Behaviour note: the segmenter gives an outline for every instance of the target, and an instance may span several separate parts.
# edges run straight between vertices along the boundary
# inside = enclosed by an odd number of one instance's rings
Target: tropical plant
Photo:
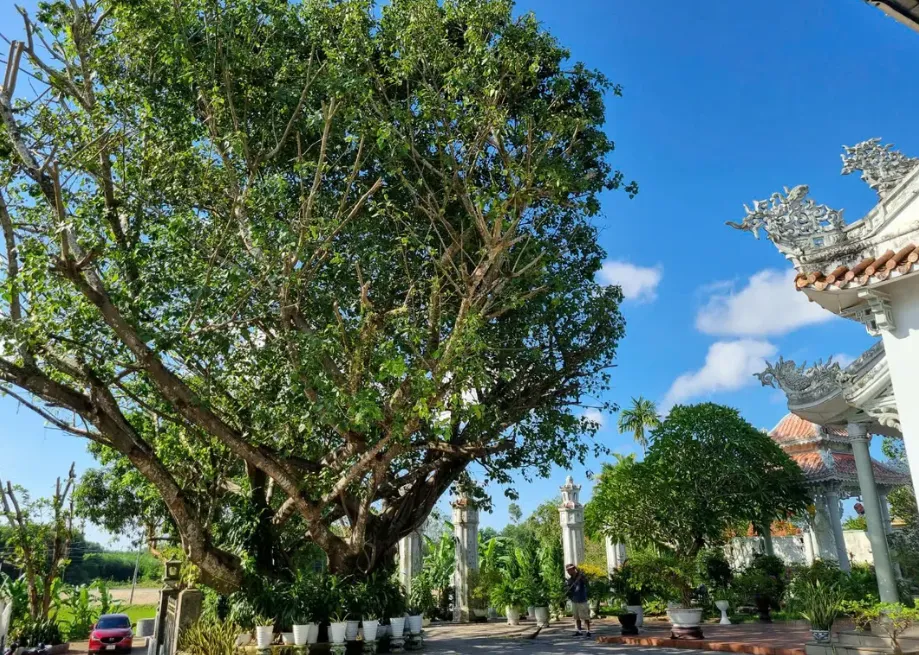
[[[504,577],[500,582],[493,587],[491,594],[492,605],[497,608],[501,608],[510,607],[519,610],[526,608],[529,602],[529,590],[523,580]]]
[[[637,398],[633,398],[631,407],[621,410],[618,422],[618,428],[620,433],[632,432],[634,440],[642,449],[643,453],[647,453],[648,439],[645,433],[646,429],[655,429],[659,427],[661,422],[655,402],[640,396]]]
[[[0,101],[0,221],[5,243],[0,304],[0,387],[58,428],[92,442],[91,450],[118,479],[111,492],[140,500],[143,516],[169,516],[164,530],[177,536],[206,584],[225,594],[244,588],[248,571],[279,580],[292,578],[287,561],[318,545],[335,574],[362,574],[383,565],[397,542],[420,526],[441,495],[454,484],[484,502],[483,483],[511,483],[520,468],[540,475],[588,456],[596,426],[581,416],[580,399],[603,395],[624,329],[621,288],[595,281],[604,259],[593,222],[604,190],[638,191],[609,162],[614,145],[604,128],[606,101],[622,90],[577,61],[528,13],[516,14],[511,0],[420,0],[305,2],[282,0],[43,2],[12,37]],[[122,503],[99,503],[114,512],[109,528],[134,520]],[[483,480],[466,473],[470,463],[482,464]]]
[[[812,630],[827,631],[831,629],[842,609],[841,605],[844,594],[836,585],[825,585],[818,582],[806,584],[801,590],[800,604],[802,617],[810,622]]]
[[[771,439],[746,421],[734,409],[709,403],[674,407],[666,419],[652,433],[652,441],[645,460],[639,463],[632,457],[620,458],[615,465],[604,465],[585,512],[586,526],[590,535],[604,535],[633,547],[660,548],[671,551],[679,557],[694,558],[701,548],[722,545],[728,532],[801,512],[806,508],[808,497],[801,470]]]
[[[17,625],[11,636],[11,641],[15,641],[22,647],[36,647],[40,645],[50,646],[62,643],[63,639],[59,628],[56,622],[48,619],[36,619],[28,618]]]
[[[241,627],[233,623],[209,619],[200,619],[183,630],[180,635],[178,646],[179,650],[190,655],[233,655],[237,652],[236,640],[241,631]]]

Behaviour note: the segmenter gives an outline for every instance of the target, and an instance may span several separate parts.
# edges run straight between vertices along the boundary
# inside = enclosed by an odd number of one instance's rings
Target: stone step
[[[840,645],[871,648],[886,649],[889,651],[892,647],[892,640],[886,635],[872,632],[852,631],[842,631],[834,635],[834,641]],[[919,637],[915,636],[900,636],[899,641],[901,646],[904,651],[919,650]]]

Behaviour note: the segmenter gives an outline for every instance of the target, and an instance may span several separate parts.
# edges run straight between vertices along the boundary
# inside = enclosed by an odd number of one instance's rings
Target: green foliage
[[[825,585],[819,581],[802,586],[800,592],[801,617],[810,622],[812,630],[830,630],[840,613],[844,594],[836,585]]]
[[[844,530],[860,530],[864,531],[867,530],[867,521],[865,515],[857,515],[859,516],[849,517],[842,522],[842,526]]]
[[[899,603],[879,603],[866,612],[866,619],[870,621],[872,626],[876,626],[881,634],[888,636],[892,640],[894,655],[902,655],[903,651],[899,641],[902,634],[914,625],[919,624],[919,609],[911,608]]]
[[[80,563],[72,562],[65,574],[65,580],[72,584],[83,584],[98,579],[106,580],[112,582],[128,582],[132,581],[137,554],[130,552],[101,552],[85,554]],[[138,565],[138,581],[155,582],[162,579],[163,571],[163,562],[147,552],[140,554]]]
[[[603,534],[634,547],[660,547],[670,549],[680,557],[694,558],[703,547],[723,544],[727,531],[786,517],[806,508],[807,495],[801,470],[772,440],[740,417],[737,410],[709,403],[674,407],[666,419],[652,433],[652,443],[644,461],[638,463],[634,457],[620,457],[614,465],[604,465],[592,497],[585,510],[586,526],[591,535]]]
[[[36,647],[40,645],[45,645],[49,646],[64,643],[59,627],[55,621],[48,619],[37,619],[27,618],[16,626],[15,630],[11,632],[11,640],[16,642],[22,647]]]
[[[236,642],[238,635],[242,632],[241,627],[231,622],[221,621],[210,619],[201,619],[184,629],[179,637],[178,649],[190,655],[233,655],[237,652]]]
[[[579,62],[530,14],[517,15],[508,0],[343,0],[334,2],[105,0],[88,6],[56,1],[31,18],[49,46],[25,53],[21,79],[38,86],[16,95],[2,115],[9,156],[0,158],[0,191],[16,268],[3,271],[0,311],[4,391],[33,396],[56,426],[88,439],[101,467],[81,486],[80,511],[113,532],[141,528],[182,539],[203,581],[226,594],[246,587],[249,575],[291,580],[300,558],[320,544],[334,572],[348,575],[380,568],[397,541],[419,526],[438,498],[454,484],[483,501],[485,484],[513,482],[516,470],[542,476],[602,448],[590,440],[597,427],[580,415],[581,399],[603,395],[624,329],[621,288],[594,280],[605,258],[594,223],[605,190],[638,191],[612,166],[605,102],[622,90]],[[470,463],[482,463],[479,480],[465,472]],[[20,102],[23,93],[48,102]]]
[[[520,610],[525,609],[529,603],[531,592],[524,580],[507,577],[503,577],[491,590],[491,601],[493,606],[497,608],[502,608],[511,607]]]
[[[711,593],[718,591],[725,591],[729,586],[733,578],[733,572],[722,548],[711,548],[702,550],[697,554],[697,575],[701,582],[706,585]]]

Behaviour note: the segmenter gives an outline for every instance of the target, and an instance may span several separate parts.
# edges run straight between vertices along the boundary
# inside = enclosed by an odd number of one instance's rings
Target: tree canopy
[[[654,432],[646,459],[640,462],[632,456],[621,457],[616,464],[604,466],[585,511],[585,521],[590,532],[603,534],[637,547],[660,546],[682,556],[695,556],[703,547],[723,543],[730,530],[745,530],[749,525],[768,526],[773,520],[802,512],[808,501],[803,475],[798,466],[765,434],[748,423],[734,409],[710,403],[676,407]]]
[[[98,0],[45,3],[14,33],[0,99],[0,221],[4,239],[0,305],[0,388],[60,429],[89,440],[104,466],[83,496],[99,492],[96,517],[111,529],[138,516],[177,536],[205,582],[225,592],[241,587],[246,571],[279,576],[304,540],[323,548],[334,571],[372,570],[402,537],[420,525],[438,498],[453,484],[480,499],[486,482],[508,483],[515,468],[539,474],[583,458],[595,427],[574,408],[604,388],[625,325],[619,311],[622,290],[593,281],[604,257],[593,222],[603,189],[638,190],[608,163],[614,144],[604,131],[604,98],[621,92],[602,75],[568,59],[568,52],[529,15],[514,17],[510,0],[396,0],[378,6],[370,0]],[[476,481],[463,473],[474,460],[486,473]]]

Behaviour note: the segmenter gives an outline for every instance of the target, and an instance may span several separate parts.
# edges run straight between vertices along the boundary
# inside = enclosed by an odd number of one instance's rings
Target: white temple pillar
[[[584,510],[578,499],[581,486],[574,484],[572,477],[568,476],[565,484],[560,489],[562,496],[562,502],[559,509],[564,556],[564,567],[570,564],[577,565],[583,562],[585,550],[584,541]]]
[[[853,451],[866,519],[868,536],[871,546],[881,601],[895,603],[899,600],[896,580],[889,552],[871,458],[869,450],[870,438],[863,424],[849,423],[847,428]]]
[[[622,566],[626,558],[626,549],[624,544],[614,542],[608,535],[605,539],[605,543],[607,563],[607,570],[609,574],[612,574]]]
[[[399,578],[403,588],[407,597],[410,596],[413,579],[421,572],[423,566],[422,549],[422,540],[421,535],[418,531],[414,531],[398,542],[399,572]]]
[[[454,598],[454,622],[470,622],[471,616],[469,573],[478,570],[478,510],[468,498],[460,497],[452,504],[455,546]]]
[[[816,511],[813,522],[813,530],[815,545],[814,557],[829,562],[839,562],[839,552],[833,527],[833,521],[825,491],[815,494],[814,501]]]
[[[889,294],[889,301],[875,296],[874,303],[880,318],[886,309],[892,321],[883,321],[878,325],[883,342],[894,396],[896,400],[897,416],[905,447],[914,489],[919,490],[919,401],[919,376],[915,375],[919,367],[919,278],[914,275],[885,286],[884,291]]]
[[[805,559],[805,563],[809,566],[813,564],[816,558],[816,551],[814,530],[811,525],[807,525],[802,532],[802,543]]]
[[[844,572],[849,572],[851,568],[842,528],[840,501],[837,491],[828,491],[825,496],[837,554],[837,560],[840,570]]]

